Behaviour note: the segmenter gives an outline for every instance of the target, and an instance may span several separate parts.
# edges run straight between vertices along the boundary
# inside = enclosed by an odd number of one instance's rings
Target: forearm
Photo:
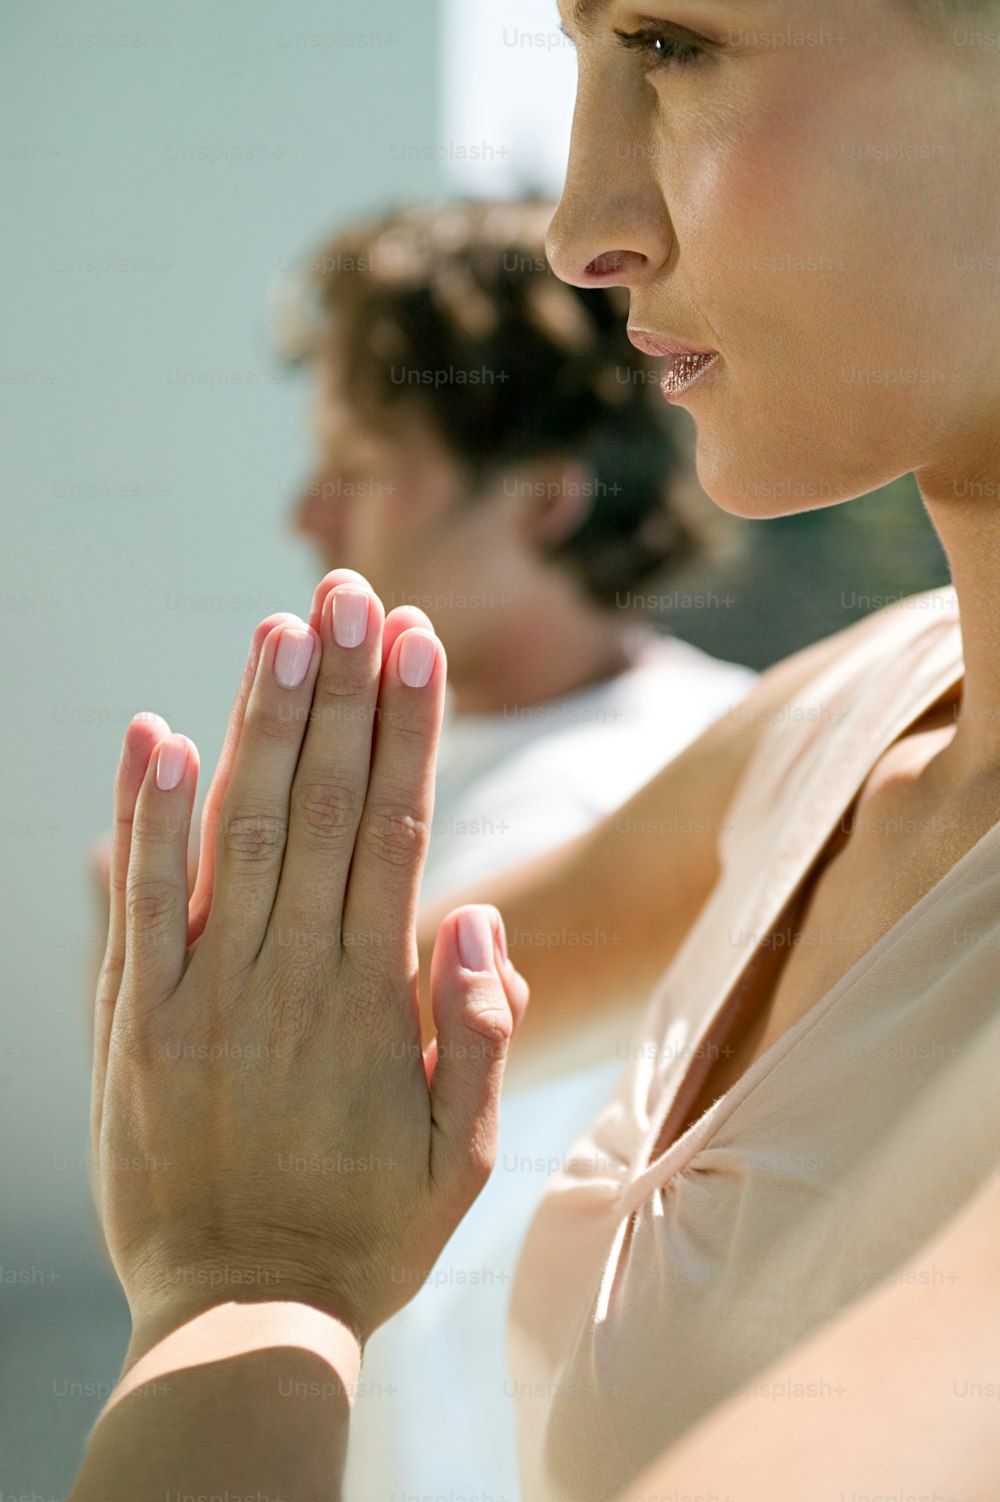
[[[359,1367],[358,1343],[342,1324],[309,1305],[276,1303],[215,1305],[183,1323],[173,1319],[133,1337],[121,1378],[92,1435],[69,1502],[102,1502],[127,1497],[130,1502],[164,1502],[164,1498],[194,1494],[290,1498],[298,1502],[340,1502],[352,1397]]]

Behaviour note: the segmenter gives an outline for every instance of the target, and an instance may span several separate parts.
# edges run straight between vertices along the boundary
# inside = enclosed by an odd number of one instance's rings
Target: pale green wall
[[[127,0],[3,0],[0,15],[0,493],[2,497],[2,840],[3,988],[0,997],[0,1267],[42,1279],[22,1286],[0,1282],[0,1409],[10,1416],[0,1439],[0,1489],[58,1495],[99,1400],[55,1396],[54,1381],[112,1379],[121,1330],[101,1315],[101,1299],[117,1300],[96,1253],[84,1164],[89,1080],[82,973],[89,914],[82,867],[87,843],[109,823],[111,780],[124,724],[137,709],[155,708],[198,742],[204,767],[213,765],[252,625],[272,608],[307,609],[316,566],[281,523],[306,450],[302,384],[282,377],[267,355],[262,309],[270,276],[334,220],[401,192],[418,197],[438,184],[435,162],[401,160],[404,146],[432,152],[438,139],[439,33],[437,0],[294,0]],[[144,269],[109,272],[78,269],[79,258],[138,258]],[[242,608],[173,608],[177,595],[246,599]],[[177,372],[240,372],[241,384],[178,383]],[[93,1330],[75,1324],[82,1302],[93,1311]],[[380,39],[383,45],[344,45],[344,34]],[[203,148],[228,153],[225,162],[196,159]]]

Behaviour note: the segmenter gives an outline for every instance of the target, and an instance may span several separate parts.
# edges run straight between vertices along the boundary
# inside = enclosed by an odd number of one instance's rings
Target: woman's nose
[[[587,255],[593,243],[577,243],[551,231],[547,243],[547,256],[554,272],[562,281],[582,287],[627,286],[640,277],[649,261],[640,253],[625,249],[605,250],[588,259]]]
[[[655,154],[609,130],[605,114],[582,79],[575,114],[564,190],[547,232],[546,252],[554,273],[569,284],[585,287],[621,285],[631,288],[657,273],[669,259],[673,244],[673,235],[661,188],[650,163]],[[629,128],[631,122],[620,122],[619,131]]]

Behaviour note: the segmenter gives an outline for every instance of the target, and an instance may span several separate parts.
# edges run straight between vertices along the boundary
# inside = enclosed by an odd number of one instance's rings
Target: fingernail
[[[349,648],[358,646],[365,640],[368,624],[369,596],[364,591],[342,587],[333,591],[333,630],[335,641],[339,646]]]
[[[504,923],[501,915],[498,910],[492,909],[496,917],[496,924],[497,942],[502,958],[505,962],[509,960]]]
[[[436,656],[436,643],[434,638],[416,631],[408,631],[402,637],[399,655],[399,673],[402,680],[408,687],[419,688],[425,686],[431,677]]]
[[[292,628],[282,632],[274,661],[274,674],[277,681],[282,687],[290,689],[297,687],[304,681],[312,659],[314,639],[310,633]]]
[[[476,971],[494,971],[494,946],[493,933],[488,913],[479,907],[461,911],[458,918],[458,946],[462,963],[465,968]]]
[[[187,749],[186,740],[172,737],[161,742],[158,748],[156,770],[156,783],[160,790],[167,791],[175,789],[183,779],[187,760]]]

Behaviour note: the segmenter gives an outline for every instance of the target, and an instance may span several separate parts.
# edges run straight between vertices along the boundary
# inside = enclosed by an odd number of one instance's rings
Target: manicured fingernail
[[[402,680],[408,687],[419,688],[425,686],[431,677],[436,656],[436,643],[434,638],[416,631],[407,631],[402,638],[399,655],[399,673]]]
[[[333,592],[333,629],[335,641],[339,646],[349,648],[360,645],[365,639],[368,625],[369,596],[365,592],[342,586]]]
[[[314,639],[311,633],[291,628],[283,631],[274,659],[274,674],[277,681],[282,687],[290,689],[297,687],[304,681],[312,659]]]
[[[183,779],[187,761],[187,744],[183,738],[171,737],[160,742],[157,753],[156,776],[157,787],[161,790],[167,791],[175,789]]]
[[[498,946],[503,960],[509,961],[504,923],[499,911],[494,909],[496,916],[496,929]]]
[[[458,947],[463,966],[468,969],[481,972],[494,970],[494,946],[493,933],[488,912],[480,908],[471,908],[458,913]]]

